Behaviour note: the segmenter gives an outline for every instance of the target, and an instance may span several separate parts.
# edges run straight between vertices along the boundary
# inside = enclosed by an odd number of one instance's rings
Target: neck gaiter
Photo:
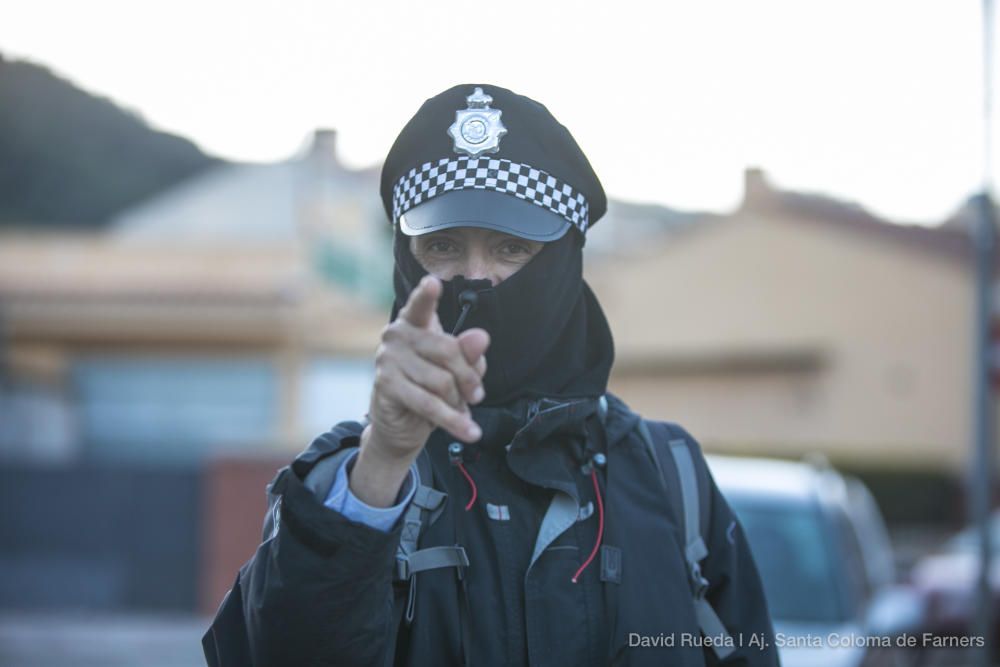
[[[445,331],[451,332],[461,313],[459,297],[463,290],[472,289],[478,293],[477,303],[463,321],[462,330],[480,326],[490,334],[491,342],[486,354],[487,370],[484,380],[485,397],[480,406],[502,405],[522,397],[548,398],[558,400],[601,396],[605,392],[614,356],[614,346],[609,326],[598,301],[582,277],[582,237],[571,228],[562,238],[549,243],[513,275],[494,287],[487,279],[470,280],[460,275],[442,282],[444,288],[438,306],[438,316]],[[397,226],[394,235],[395,269],[393,279],[395,295],[390,321],[394,320],[414,287],[427,272],[410,252],[409,239]]]

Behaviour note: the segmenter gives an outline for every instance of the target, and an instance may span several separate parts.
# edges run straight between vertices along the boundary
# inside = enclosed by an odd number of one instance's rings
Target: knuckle
[[[387,381],[386,374],[382,368],[376,368],[374,376],[374,386],[375,390],[380,392],[385,390]]]
[[[381,340],[384,342],[391,342],[399,338],[401,324],[397,322],[386,325],[382,330],[381,335]]]
[[[421,394],[416,402],[418,411],[425,417],[432,417],[435,413],[434,409],[435,405],[433,398],[426,394]]]
[[[436,336],[430,347],[435,358],[444,363],[451,365],[455,359],[456,355],[459,351],[457,342],[445,334],[441,334]]]
[[[440,374],[436,374],[433,380],[433,384],[435,392],[442,396],[446,396],[450,395],[453,385],[453,384],[450,378],[446,374],[442,373]]]
[[[475,368],[467,365],[462,372],[461,378],[464,385],[469,386],[475,386],[480,383],[481,379]]]
[[[467,391],[473,388],[477,381],[472,379],[465,371],[457,374],[455,381],[456,387],[461,391]]]
[[[390,346],[384,345],[380,345],[376,350],[375,357],[375,364],[377,368],[381,368],[391,361],[392,357],[392,350]]]
[[[425,357],[437,360],[441,359],[443,355],[441,344],[441,338],[439,334],[429,332],[416,338],[415,342],[415,346],[420,354]]]

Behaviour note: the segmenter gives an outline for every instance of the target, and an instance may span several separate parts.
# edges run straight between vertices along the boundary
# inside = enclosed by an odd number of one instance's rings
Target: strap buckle
[[[461,578],[463,568],[469,567],[469,559],[463,547],[459,545],[452,546],[442,546],[425,548],[409,554],[397,552],[397,567],[396,572],[399,579],[408,580],[412,575],[425,570],[449,567],[455,567],[459,578]]]
[[[405,581],[409,579],[412,574],[410,570],[410,564],[408,555],[400,553],[397,553],[396,558],[396,579]]]
[[[693,590],[693,594],[696,599],[703,599],[710,585],[708,580],[703,576],[698,562],[691,562],[689,570],[689,576]]]

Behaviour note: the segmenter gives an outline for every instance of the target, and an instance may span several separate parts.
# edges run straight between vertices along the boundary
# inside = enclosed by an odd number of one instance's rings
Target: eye
[[[456,245],[451,240],[444,238],[436,238],[430,239],[424,244],[424,252],[439,254],[447,254],[456,250]]]
[[[510,241],[507,241],[501,244],[501,250],[505,255],[518,256],[526,255],[529,256],[533,255],[533,249],[522,243]]]

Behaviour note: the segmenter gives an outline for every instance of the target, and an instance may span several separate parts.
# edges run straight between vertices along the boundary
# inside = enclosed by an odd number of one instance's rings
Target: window
[[[303,378],[300,408],[300,422],[306,433],[314,436],[327,431],[338,422],[346,420],[360,421],[368,411],[374,379],[374,361],[367,359],[314,359],[307,368]]]
[[[104,460],[132,459],[190,461],[219,450],[246,450],[264,447],[276,440],[278,405],[276,372],[269,360],[249,358],[186,357],[96,357],[78,361],[73,368],[73,384],[79,404],[81,434],[88,456]]]
[[[837,577],[828,525],[818,508],[807,504],[781,504],[742,502],[737,497],[728,498],[744,529],[763,583],[771,614],[777,620],[793,622],[838,622],[845,619],[845,609]]]

